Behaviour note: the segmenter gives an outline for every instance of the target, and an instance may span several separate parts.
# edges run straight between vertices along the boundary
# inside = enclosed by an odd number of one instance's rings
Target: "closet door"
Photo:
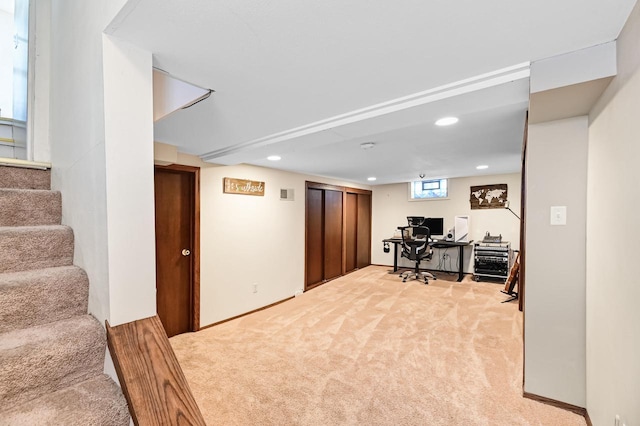
[[[355,270],[358,266],[358,203],[358,194],[352,193],[346,193],[346,215],[345,220],[346,248],[345,253],[346,273]]]
[[[343,195],[342,191],[324,190],[324,279],[327,280],[342,275],[342,266],[343,254],[342,250],[343,222]]]
[[[357,268],[362,268],[371,264],[371,195],[369,194],[359,193],[361,194],[357,194],[357,246],[356,250],[357,254],[357,260],[356,264]]]
[[[327,281],[370,264],[371,228],[371,191],[335,186],[321,183],[307,182],[306,195],[305,290],[310,289]]]
[[[324,271],[323,246],[323,222],[324,210],[323,205],[324,191],[319,189],[307,188],[306,201],[306,279],[307,287],[313,286],[323,281]]]

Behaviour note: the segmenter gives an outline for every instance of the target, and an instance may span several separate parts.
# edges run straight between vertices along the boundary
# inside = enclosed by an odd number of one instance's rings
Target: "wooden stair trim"
[[[198,425],[207,426],[189,387],[183,372],[173,351],[161,322],[157,316],[147,318],[113,327],[106,320],[107,342],[122,389],[129,406],[129,410],[135,425],[157,425],[161,424]]]

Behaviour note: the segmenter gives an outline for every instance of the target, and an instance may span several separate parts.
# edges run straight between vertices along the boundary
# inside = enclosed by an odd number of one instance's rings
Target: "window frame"
[[[408,182],[408,201],[424,201],[445,200],[449,199],[449,178],[439,178],[437,179],[424,179],[412,181]],[[426,183],[437,183],[438,187],[437,190],[441,190],[443,185],[446,192],[446,195],[442,197],[434,196],[429,197],[419,198],[414,197],[414,185],[419,184],[423,189],[425,184]],[[434,191],[432,190],[423,190],[424,191]]]

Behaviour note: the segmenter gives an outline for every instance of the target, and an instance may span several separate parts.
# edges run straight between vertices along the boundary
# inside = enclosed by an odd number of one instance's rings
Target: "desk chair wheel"
[[[424,272],[422,271],[417,273],[414,271],[406,271],[400,275],[403,283],[410,279],[413,280],[423,280],[425,284],[429,284],[429,280],[436,280],[437,278],[432,274],[428,272]]]
[[[425,272],[423,272],[424,276],[424,280],[425,284],[428,284],[430,279],[434,281],[437,280],[437,277],[432,274]]]

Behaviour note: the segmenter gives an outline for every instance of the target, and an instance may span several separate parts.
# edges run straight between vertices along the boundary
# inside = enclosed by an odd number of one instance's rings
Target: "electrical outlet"
[[[258,291],[258,285],[257,283],[253,283],[252,286],[253,293],[257,293]]]

